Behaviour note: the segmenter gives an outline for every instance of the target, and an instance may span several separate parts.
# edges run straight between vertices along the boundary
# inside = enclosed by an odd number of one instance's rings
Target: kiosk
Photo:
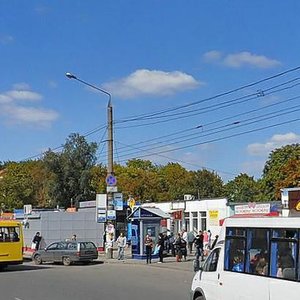
[[[149,234],[153,240],[154,244],[156,244],[158,237],[159,233],[166,231],[166,227],[164,227],[160,224],[164,224],[163,220],[170,218],[169,214],[165,213],[161,209],[152,207],[136,207],[133,211],[128,217],[131,222],[131,238],[132,254],[132,258],[137,259],[144,259],[146,258],[144,241],[146,234]],[[158,256],[157,255],[152,257],[154,258]]]

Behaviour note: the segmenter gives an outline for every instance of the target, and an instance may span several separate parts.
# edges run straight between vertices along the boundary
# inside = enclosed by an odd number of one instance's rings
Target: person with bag
[[[39,250],[40,243],[42,238],[40,234],[40,232],[36,232],[36,233],[32,241],[32,247],[31,247],[32,249],[37,251],[38,250]]]
[[[181,262],[182,256],[181,248],[182,242],[181,234],[179,232],[177,236],[177,237],[174,243],[176,254],[176,260],[177,262]]]
[[[147,234],[144,240],[144,242],[146,250],[146,260],[147,264],[149,263],[151,264],[152,255],[153,241],[149,234]]]

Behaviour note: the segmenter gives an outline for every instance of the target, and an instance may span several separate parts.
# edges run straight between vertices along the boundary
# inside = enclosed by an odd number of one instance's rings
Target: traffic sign
[[[117,184],[117,180],[115,176],[111,174],[109,174],[108,176],[107,174],[106,181],[107,185],[110,186],[115,186]]]

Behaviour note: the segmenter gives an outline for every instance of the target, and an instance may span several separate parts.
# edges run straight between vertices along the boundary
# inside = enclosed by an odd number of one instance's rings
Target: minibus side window
[[[226,238],[225,247],[225,270],[237,272],[244,272],[245,268],[245,251],[246,245],[245,238],[232,238],[228,237],[230,238]]]
[[[218,260],[219,260],[220,248],[218,248],[211,252],[211,253],[207,259],[204,265],[203,270],[203,271],[210,272],[215,272],[217,270]]]
[[[259,275],[264,275],[264,276],[268,275],[269,253],[269,241],[270,231],[267,229],[259,228],[247,229],[247,252],[246,269],[246,273],[254,274]]]
[[[296,273],[297,243],[293,241],[290,241],[286,239],[273,239],[271,243],[271,253],[270,272],[270,276],[273,277],[282,278],[292,280],[296,280]]]

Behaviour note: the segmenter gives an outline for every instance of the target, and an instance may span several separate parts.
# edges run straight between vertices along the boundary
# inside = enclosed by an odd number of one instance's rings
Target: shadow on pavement
[[[0,270],[0,274],[4,273],[13,272],[33,271],[44,270],[51,268],[49,267],[34,266],[30,265],[19,265],[17,266],[8,266],[7,268]]]

